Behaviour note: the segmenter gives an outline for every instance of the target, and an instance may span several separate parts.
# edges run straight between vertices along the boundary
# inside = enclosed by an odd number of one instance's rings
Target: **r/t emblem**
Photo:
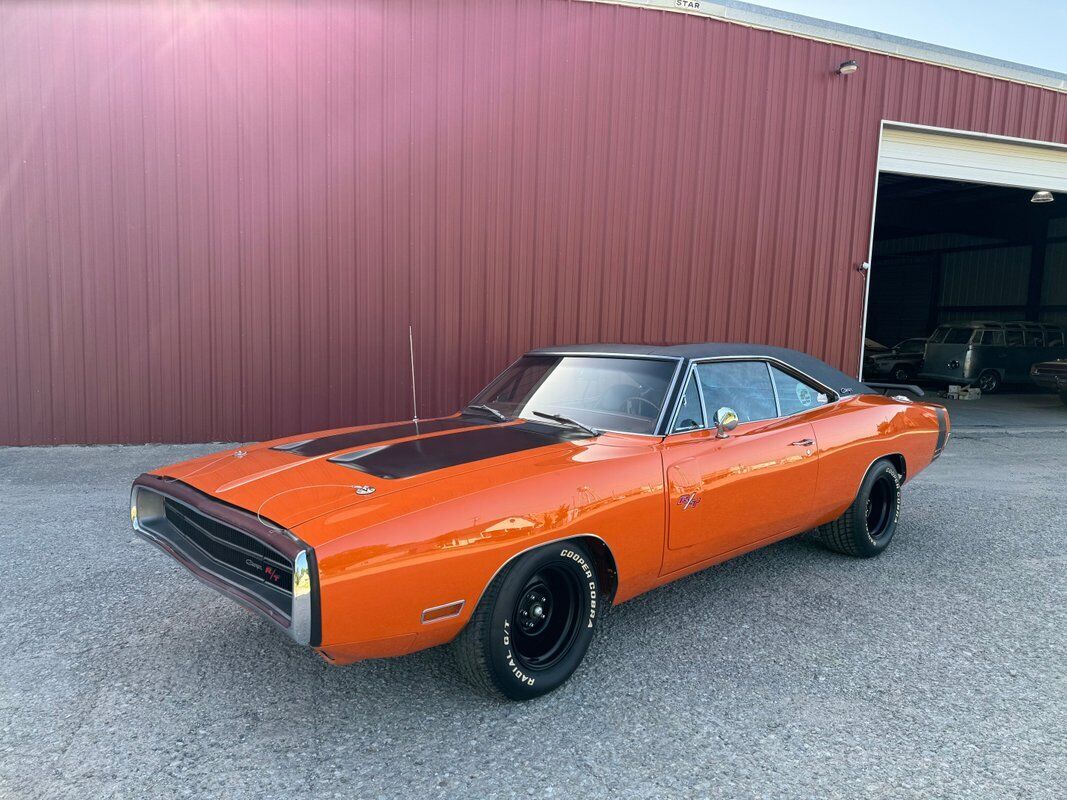
[[[700,502],[700,498],[695,492],[690,494],[684,494],[679,497],[678,503],[683,511],[697,506]]]

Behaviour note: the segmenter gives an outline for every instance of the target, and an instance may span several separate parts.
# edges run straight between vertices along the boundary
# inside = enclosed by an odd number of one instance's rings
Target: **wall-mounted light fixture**
[[[1054,202],[1054,195],[1049,190],[1041,190],[1035,191],[1030,200],[1031,203],[1049,203]]]
[[[858,63],[854,60],[849,60],[841,63],[835,71],[837,74],[844,75],[849,75],[858,71],[859,67]]]

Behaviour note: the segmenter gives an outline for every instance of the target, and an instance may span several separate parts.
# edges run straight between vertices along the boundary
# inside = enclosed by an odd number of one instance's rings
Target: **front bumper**
[[[320,637],[318,578],[314,550],[288,531],[241,509],[220,502],[180,482],[146,474],[135,480],[131,493],[131,521],[137,534],[175,559],[201,581],[248,609],[263,616],[285,631],[299,645],[318,646]],[[281,564],[274,582],[269,578],[274,564]]]
[[[1067,374],[1031,373],[1031,379],[1037,386],[1061,393],[1067,393]]]

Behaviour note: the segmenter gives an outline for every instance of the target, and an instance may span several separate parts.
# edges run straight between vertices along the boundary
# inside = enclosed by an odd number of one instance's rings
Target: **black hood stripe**
[[[417,423],[406,422],[373,429],[336,434],[274,446],[270,449],[288,452],[305,457],[313,457],[387,441],[425,434],[498,424],[489,418],[460,417],[432,420]]]
[[[458,465],[588,437],[585,433],[574,432],[555,426],[530,422],[517,425],[499,426],[473,431],[460,435],[411,440],[367,449],[334,457],[330,461],[385,479],[405,478]]]

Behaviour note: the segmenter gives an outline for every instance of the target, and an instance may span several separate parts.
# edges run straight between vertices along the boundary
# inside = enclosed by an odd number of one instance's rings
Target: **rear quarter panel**
[[[505,562],[528,549],[557,540],[590,533],[604,539],[614,556],[620,590],[631,596],[650,587],[658,574],[664,545],[664,507],[661,462],[654,438],[614,437],[581,447],[558,449],[492,468],[492,481],[480,482],[484,488],[471,491],[470,476],[456,476],[327,515],[307,524],[317,526],[316,538],[331,540],[316,549],[321,586],[322,652],[338,662],[405,653],[451,640],[468,620],[489,582]],[[463,612],[455,618],[423,624],[420,618],[424,609],[464,600]]]
[[[938,436],[937,407],[930,404],[902,402],[878,395],[859,395],[828,406],[813,415],[812,423],[815,429],[820,456],[819,472],[814,511],[817,526],[840,516],[855,499],[864,476],[873,462],[890,455],[902,456],[905,463],[905,478],[909,480],[932,463]]]

